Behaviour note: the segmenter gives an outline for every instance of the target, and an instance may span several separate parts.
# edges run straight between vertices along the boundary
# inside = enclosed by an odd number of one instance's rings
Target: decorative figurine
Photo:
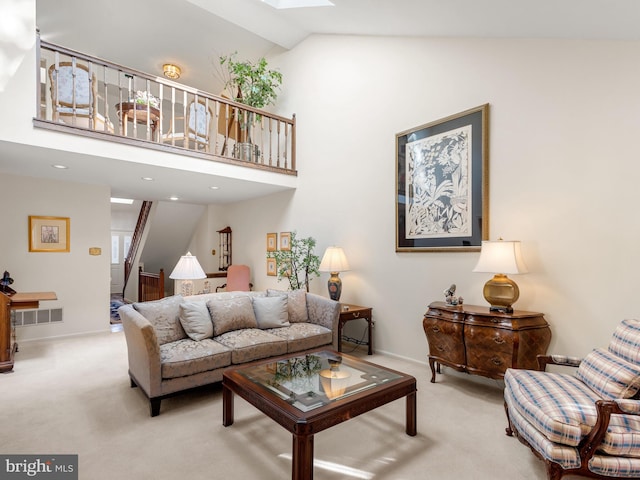
[[[445,299],[447,304],[452,306],[461,305],[463,304],[463,298],[461,297],[456,297],[455,294],[456,290],[456,286],[455,284],[451,284],[451,285],[448,289],[444,290]]]
[[[5,271],[1,280],[0,281],[0,291],[1,291],[9,295],[12,295],[16,293],[13,289],[9,287],[14,281],[10,276],[9,272]]]

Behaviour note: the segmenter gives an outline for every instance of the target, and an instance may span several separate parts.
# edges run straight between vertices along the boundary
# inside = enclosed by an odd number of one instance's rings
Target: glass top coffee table
[[[293,434],[292,475],[293,480],[313,480],[313,444],[314,434],[402,397],[406,397],[406,434],[416,436],[416,378],[348,355],[329,350],[321,350],[304,354],[294,354],[228,370],[223,373],[223,426],[231,426],[234,420],[233,393],[237,394]]]

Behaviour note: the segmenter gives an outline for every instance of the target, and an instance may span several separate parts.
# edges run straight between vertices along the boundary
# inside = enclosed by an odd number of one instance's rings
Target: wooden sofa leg
[[[150,399],[150,413],[151,417],[153,417],[158,416],[160,412],[160,408],[161,400],[160,398],[154,398]]]

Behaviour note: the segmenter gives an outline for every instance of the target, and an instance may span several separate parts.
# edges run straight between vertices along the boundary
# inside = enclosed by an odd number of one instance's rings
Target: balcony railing
[[[39,62],[38,116],[34,123],[39,127],[60,130],[192,156],[210,160],[276,171],[296,175],[295,138],[295,115],[290,119],[276,115],[168,80],[83,54],[45,41],[40,41]]]

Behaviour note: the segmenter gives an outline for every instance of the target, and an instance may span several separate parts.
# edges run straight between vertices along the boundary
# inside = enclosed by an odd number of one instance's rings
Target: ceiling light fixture
[[[163,70],[164,76],[170,79],[175,80],[181,77],[181,70],[178,66],[171,64],[164,64],[163,66]]]
[[[152,181],[155,180],[151,177],[141,177],[142,180],[147,181]]]
[[[217,190],[220,188],[217,186],[210,186],[209,188],[213,190]]]
[[[111,197],[110,200],[111,203],[121,204],[125,204],[129,205],[133,204],[134,200],[132,199],[125,198]]]
[[[64,165],[59,164],[55,164],[50,166],[54,167],[52,168],[61,169],[67,169],[70,168]]]
[[[179,197],[175,196],[172,196],[168,198],[171,199],[169,200],[175,201],[179,200]]]

